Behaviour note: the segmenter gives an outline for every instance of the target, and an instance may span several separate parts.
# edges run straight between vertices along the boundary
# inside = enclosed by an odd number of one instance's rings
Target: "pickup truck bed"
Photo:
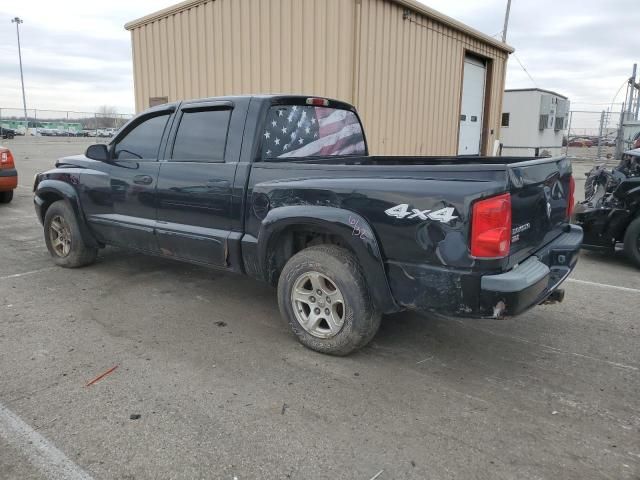
[[[409,157],[358,157],[296,161],[255,163],[252,169],[249,183],[252,199],[267,198],[275,216],[281,207],[295,207],[301,217],[315,217],[312,207],[331,208],[330,214],[340,211],[344,218],[354,222],[371,234],[384,261],[384,268],[395,303],[400,307],[471,316],[496,316],[515,315],[542,301],[573,268],[581,238],[580,228],[569,226],[566,218],[567,198],[552,195],[553,182],[566,183],[565,190],[569,190],[570,162],[564,158],[525,159],[521,158]],[[505,192],[511,191],[513,233],[510,255],[497,259],[476,259],[468,252],[468,239],[470,235],[469,206],[476,200]],[[435,211],[451,207],[456,218],[446,222],[408,216],[401,218],[388,216],[384,211],[398,204],[406,204],[409,212],[414,209]],[[264,224],[269,224],[270,216],[261,219],[253,215],[247,215],[245,242],[252,246]],[[528,266],[536,265],[537,277],[526,275],[531,284],[514,291],[509,285],[524,285],[511,282],[516,273],[527,274],[521,263],[528,259]],[[482,277],[493,276],[494,282],[484,283],[497,290],[482,289]],[[250,248],[244,247],[245,263],[252,264]],[[280,269],[276,263],[268,280],[274,281]],[[503,272],[510,272],[503,286],[497,286]],[[383,311],[394,311],[390,301]],[[384,298],[382,289],[378,298]]]
[[[574,199],[571,166],[567,158],[443,157],[368,156],[365,136],[354,108],[336,100],[293,96],[256,96],[198,100],[156,107],[135,118],[116,135],[109,146],[91,146],[86,155],[61,159],[55,169],[37,176],[34,204],[46,231],[50,231],[52,204],[63,201],[77,224],[77,235],[89,252],[109,243],[154,254],[243,273],[278,286],[280,308],[300,340],[310,348],[342,355],[369,342],[379,323],[379,314],[408,309],[478,317],[500,317],[518,314],[546,300],[562,300],[558,286],[574,268],[582,235],[580,228],[568,224]],[[148,137],[157,130],[157,146],[146,149],[137,136],[141,130]],[[80,266],[88,261],[71,261],[50,248],[55,261],[64,266]],[[340,309],[327,305],[332,295],[339,299]],[[60,209],[55,217],[67,218]]]

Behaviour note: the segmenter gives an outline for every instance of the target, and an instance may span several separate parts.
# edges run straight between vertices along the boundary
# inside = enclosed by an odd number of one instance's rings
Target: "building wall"
[[[361,32],[359,43],[359,62],[356,66],[358,88],[355,103],[362,115],[375,151],[399,154],[452,155],[457,153],[464,52],[474,53],[490,60],[492,73],[486,87],[490,97],[489,108],[485,108],[486,123],[485,144],[491,146],[498,135],[507,53],[485,44],[423,15],[412,13],[410,19],[403,19],[404,8],[396,3],[383,0],[361,0]]]
[[[540,153],[546,149],[552,156],[561,154],[563,137],[566,130],[555,131],[553,128],[540,130],[539,126],[541,98],[544,93],[534,90],[529,91],[519,91],[505,92],[502,111],[510,114],[510,126],[501,128],[500,140],[503,145],[503,155],[526,156],[533,156],[537,148]]]
[[[167,101],[212,96],[254,93],[300,93],[332,97],[355,104],[361,114],[372,152],[376,154],[456,154],[463,60],[466,51],[489,59],[491,67],[490,81],[487,86],[490,97],[485,113],[488,152],[498,136],[507,51],[485,43],[430,17],[414,12],[407,19],[403,18],[404,7],[388,0],[212,0],[185,2],[182,11],[171,11],[130,27],[132,34],[136,111],[148,108],[151,97],[167,97]]]
[[[218,0],[198,3],[182,11],[146,24],[132,30],[136,110],[141,111],[148,107],[150,97],[168,97],[169,101],[210,96],[258,93],[310,93],[352,101],[353,87],[353,32],[354,2],[341,0]]]

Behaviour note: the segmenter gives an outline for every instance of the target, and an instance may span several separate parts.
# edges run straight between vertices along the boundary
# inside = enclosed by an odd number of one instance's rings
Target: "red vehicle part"
[[[10,150],[0,146],[0,203],[8,203],[13,198],[13,191],[17,186],[17,172],[15,168],[14,158]]]

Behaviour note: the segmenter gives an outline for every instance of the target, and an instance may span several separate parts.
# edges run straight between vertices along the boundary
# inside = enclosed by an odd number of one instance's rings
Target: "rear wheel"
[[[381,315],[372,303],[361,268],[355,256],[346,249],[333,245],[323,245],[308,248],[294,255],[286,264],[280,276],[278,286],[278,299],[281,313],[287,320],[292,330],[303,345],[318,352],[336,355],[346,355],[364,346],[374,337],[380,325]]]
[[[13,190],[9,190],[9,191],[0,192],[0,203],[9,203],[12,201],[13,197]]]
[[[627,228],[624,239],[624,249],[626,254],[631,261],[635,263],[636,266],[640,268],[640,218],[637,218],[631,222]]]
[[[77,219],[71,207],[65,201],[61,200],[53,203],[47,210],[44,221],[45,241],[48,249],[55,263],[60,266],[68,268],[76,268],[90,264],[95,261],[97,254],[97,248],[87,246],[84,242],[81,235]]]

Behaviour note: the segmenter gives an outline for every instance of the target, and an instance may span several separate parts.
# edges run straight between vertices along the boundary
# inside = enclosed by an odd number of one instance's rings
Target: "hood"
[[[97,161],[87,158],[85,155],[81,154],[82,155],[74,155],[60,158],[56,162],[55,166],[58,167],[72,166],[82,168],[88,168],[89,165],[93,164]]]

